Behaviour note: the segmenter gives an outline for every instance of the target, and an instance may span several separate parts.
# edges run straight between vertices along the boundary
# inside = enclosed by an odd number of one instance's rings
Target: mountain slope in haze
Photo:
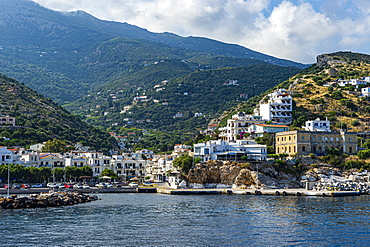
[[[306,65],[284,59],[280,59],[260,53],[238,45],[225,43],[207,38],[189,36],[191,37],[183,37],[169,32],[161,33],[153,33],[141,28],[125,23],[121,23],[117,22],[100,20],[83,11],[68,12],[67,15],[82,19],[85,19],[89,21],[89,27],[94,28],[100,31],[105,32],[123,37],[129,37],[149,40],[178,47],[209,53],[238,58],[242,58],[257,59],[269,63],[282,66],[291,66],[301,68],[308,67]]]
[[[207,39],[190,37],[186,38],[167,33],[158,34],[124,23],[111,22],[99,20],[81,11],[70,13],[63,13],[47,9],[29,0],[2,0],[0,8],[0,72],[17,79],[39,92],[62,104],[73,101],[86,95],[91,89],[95,90],[105,83],[124,73],[130,73],[140,70],[143,62],[139,57],[147,57],[148,63],[154,62],[150,58],[162,59],[173,58],[191,60],[209,68],[213,68],[230,65],[219,63],[217,57],[228,57],[238,64],[245,63],[240,66],[245,66],[250,64],[247,60],[252,57],[264,62],[277,63],[287,66],[305,67],[302,64],[281,60],[251,51],[245,48]],[[123,47],[134,40],[142,44],[147,43],[152,49],[145,49],[145,45],[135,47],[137,57],[132,57],[127,61],[113,54],[118,50],[113,50],[106,52],[118,60],[107,60],[104,66],[96,66],[96,62],[106,58],[106,54],[100,54],[96,52],[107,42],[117,42],[117,38],[127,38],[119,40]],[[241,62],[236,62],[238,58],[242,58]],[[158,53],[162,48],[163,52]]]
[[[9,146],[24,146],[50,140],[55,138],[63,140],[70,144],[81,143],[101,151],[107,152],[114,147],[116,141],[107,134],[90,126],[55,103],[49,98],[44,97],[33,90],[4,75],[0,75],[0,113],[4,115],[8,115],[16,118],[16,125],[21,127],[10,127],[2,126],[0,136],[10,138],[10,140],[0,140],[0,145]]]

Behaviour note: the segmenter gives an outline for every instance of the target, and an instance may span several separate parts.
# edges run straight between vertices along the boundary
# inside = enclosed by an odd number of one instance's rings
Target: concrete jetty
[[[361,195],[360,191],[331,191],[327,190],[321,191],[315,191],[303,189],[232,189],[234,188],[224,189],[177,189],[161,188],[157,188],[158,193],[174,195],[189,195],[212,194],[218,194],[241,195],[255,195],[260,196],[258,195],[281,196],[325,196],[331,197],[348,196],[357,196]]]

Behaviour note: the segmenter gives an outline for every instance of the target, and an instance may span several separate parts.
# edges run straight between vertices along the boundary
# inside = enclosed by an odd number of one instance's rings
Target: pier
[[[324,190],[307,190],[302,188],[292,189],[250,189],[228,188],[219,189],[215,188],[191,189],[193,188],[172,189],[168,187],[135,187],[107,188],[101,188],[93,187],[89,189],[64,189],[61,191],[78,192],[88,194],[111,193],[156,193],[172,195],[199,195],[222,194],[235,195],[276,196],[316,196],[329,197],[352,196],[357,196],[361,195],[361,191],[346,191]],[[46,193],[52,191],[50,188],[33,188],[31,189],[10,189],[10,194],[31,194]],[[0,192],[3,196],[7,194],[7,190],[1,188]]]
[[[174,195],[188,195],[211,194],[217,194],[240,195],[253,195],[260,196],[264,195],[273,196],[318,196],[329,197],[352,196],[357,196],[361,195],[360,191],[331,191],[325,190],[321,191],[317,191],[302,189],[231,189],[233,188],[225,189],[175,189],[161,188],[157,188],[158,193]]]

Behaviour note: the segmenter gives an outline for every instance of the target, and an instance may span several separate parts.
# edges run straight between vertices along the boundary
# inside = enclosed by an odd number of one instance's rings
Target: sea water
[[[56,208],[13,210],[3,210],[0,214],[0,246],[370,246],[370,196],[340,197],[336,198],[324,197],[297,197],[241,195],[173,195],[128,193],[126,194],[97,194],[101,200],[89,203]]]

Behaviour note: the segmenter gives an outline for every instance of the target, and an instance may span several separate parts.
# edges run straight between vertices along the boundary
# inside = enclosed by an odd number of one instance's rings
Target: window
[[[328,141],[328,137],[324,137],[324,140],[327,141]]]
[[[302,146],[302,152],[305,152],[306,150],[305,146]]]
[[[279,141],[279,136],[277,139],[278,143]]]
[[[302,136],[302,140],[305,140],[305,136]]]
[[[351,136],[350,138],[349,136],[348,141],[351,142],[352,140]]]
[[[349,147],[349,153],[352,153],[352,147]]]
[[[339,140],[339,138],[337,136],[336,139],[337,143]]]
[[[321,141],[321,137],[318,137],[318,140]]]
[[[315,136],[312,136],[312,140],[315,141]]]
[[[330,137],[330,141],[333,142],[333,137]]]
[[[291,136],[289,136],[289,142],[291,140]]]

